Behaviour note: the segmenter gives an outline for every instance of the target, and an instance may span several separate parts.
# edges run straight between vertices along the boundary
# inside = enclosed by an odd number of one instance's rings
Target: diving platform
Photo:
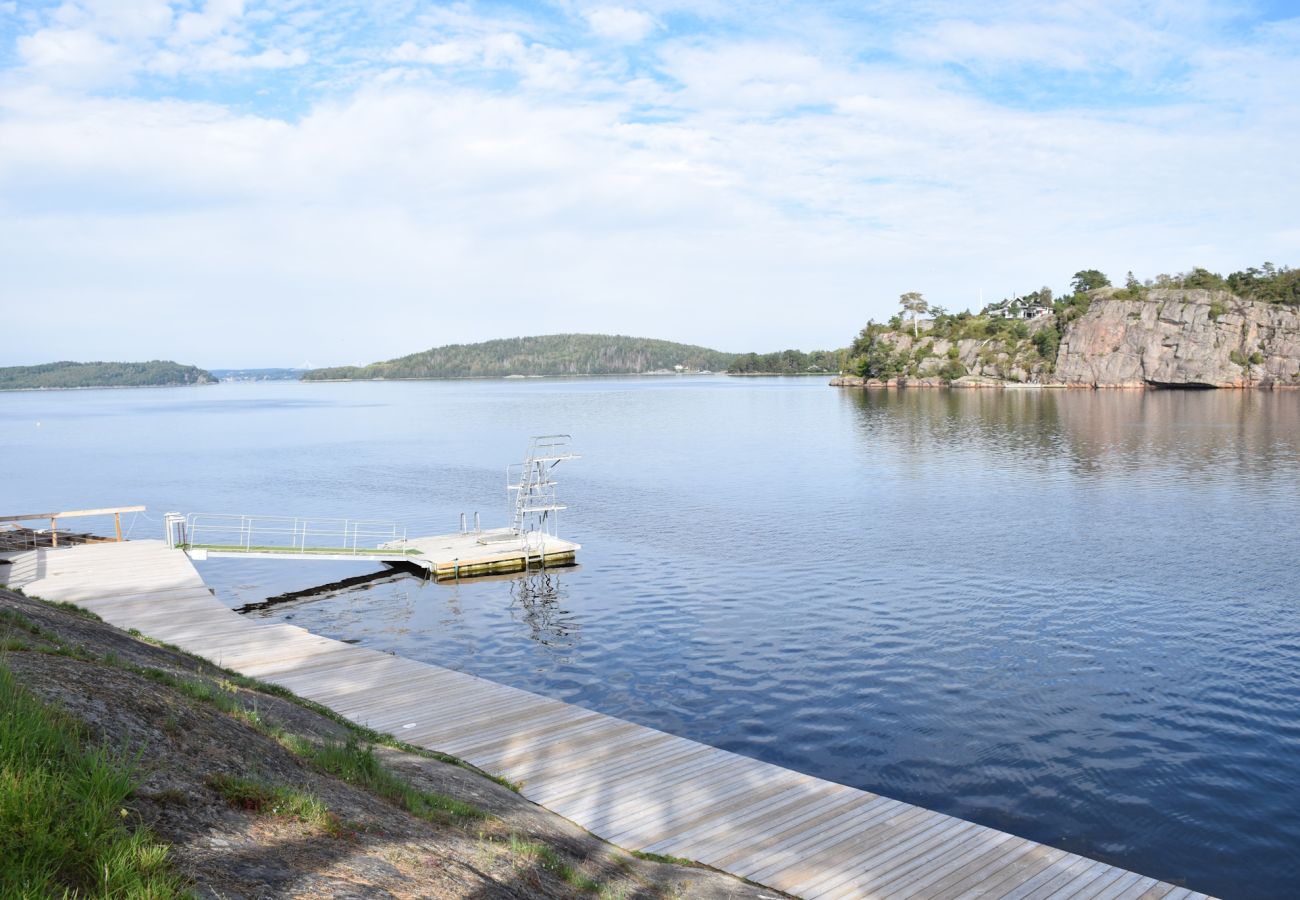
[[[167,513],[163,521],[168,547],[183,550],[192,560],[232,557],[292,560],[367,561],[392,565],[405,564],[424,570],[434,579],[443,580],[526,571],[534,567],[574,566],[580,545],[558,537],[558,514],[568,507],[558,501],[553,470],[563,461],[581,458],[571,450],[569,434],[533,436],[525,460],[506,468],[506,486],[511,526],[484,530],[475,512],[472,529],[465,514],[461,515],[459,533],[410,538],[404,525],[360,519],[190,513]]]
[[[554,567],[575,565],[579,544],[551,536],[543,541],[516,532],[510,527],[479,532],[461,533],[410,539],[399,543],[397,547],[406,554],[395,559],[426,569],[435,579],[440,580],[524,571],[536,566]]]

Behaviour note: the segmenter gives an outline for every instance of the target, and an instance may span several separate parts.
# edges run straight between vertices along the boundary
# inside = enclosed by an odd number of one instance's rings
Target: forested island
[[[820,374],[839,371],[843,351],[816,351],[809,353],[793,350],[761,355],[729,353],[699,346],[654,339],[598,334],[561,334],[492,340],[480,343],[449,345],[370,365],[314,369],[301,376],[306,381],[337,380],[410,379],[490,377],[522,377],[727,372],[738,374]]]
[[[166,360],[154,360],[146,362],[80,362],[63,361],[38,365],[0,368],[0,390],[67,389],[86,388],[195,385],[216,383],[218,379],[206,370]]]
[[[848,349],[847,375],[832,382],[839,385],[1002,386],[1014,384],[1101,387],[1300,387],[1300,270],[1266,264],[1225,276],[1202,269],[1140,281],[1129,272],[1123,287],[1113,286],[1105,274],[1092,268],[1075,273],[1068,293],[1058,297],[1047,287],[988,305],[978,313],[952,313],[911,292],[899,298],[903,312],[884,323],[868,322]]]

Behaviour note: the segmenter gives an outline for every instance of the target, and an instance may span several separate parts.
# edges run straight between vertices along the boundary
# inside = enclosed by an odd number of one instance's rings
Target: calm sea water
[[[146,503],[150,513],[126,522],[134,537],[158,537],[164,510],[354,516],[401,521],[415,534],[454,532],[460,512],[482,511],[485,526],[506,523],[504,471],[535,433],[571,432],[585,457],[560,469],[564,535],[584,544],[577,570],[441,586],[402,576],[265,612],[325,634],[460,669],[1233,898],[1291,896],[1300,873],[1300,531],[1300,393],[866,392],[831,389],[820,379],[639,379],[342,384],[231,384],[206,388],[0,394],[0,498],[6,511]],[[200,568],[231,606],[369,571],[365,564],[217,559]]]

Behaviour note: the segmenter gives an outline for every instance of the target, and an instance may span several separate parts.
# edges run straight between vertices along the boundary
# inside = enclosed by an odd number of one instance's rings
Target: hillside
[[[58,389],[104,387],[166,386],[215,383],[217,379],[211,373],[193,366],[182,365],[171,361],[155,360],[136,363],[104,362],[83,363],[64,361],[32,366],[23,366],[0,368],[0,390]]]
[[[469,377],[541,376],[639,374],[682,367],[689,370],[724,371],[737,356],[702,347],[659,340],[613,335],[583,334],[559,334],[542,336],[493,340],[481,343],[443,346],[395,359],[359,367],[337,367],[311,370],[303,375],[303,380],[378,379],[413,379]]]
[[[986,384],[1025,383],[1074,387],[1300,387],[1300,309],[1284,303],[1245,299],[1226,291],[1160,287],[1134,293],[1105,287],[1052,315],[1029,322],[985,316],[941,317],[915,335],[909,329],[867,326],[853,347],[850,370],[857,374],[840,380],[840,384]]]
[[[918,318],[910,325],[900,313],[885,324],[868,322],[848,350],[847,374],[831,382],[838,385],[919,385],[996,386],[1012,383],[1086,387],[1300,387],[1300,270],[1268,263],[1224,276],[1200,268],[1139,282],[1130,271],[1123,289],[1112,286],[1105,274],[1092,268],[1075,273],[1070,294],[1056,298],[1050,288],[991,304],[979,313],[951,312],[927,303],[918,292],[901,296],[899,304]]]
[[[510,787],[449,756],[420,750],[351,724],[325,708],[103,622],[93,613],[0,589],[0,894],[6,897],[303,897],[552,898],[640,897],[765,898],[774,893],[706,868],[624,852],[522,797]]]

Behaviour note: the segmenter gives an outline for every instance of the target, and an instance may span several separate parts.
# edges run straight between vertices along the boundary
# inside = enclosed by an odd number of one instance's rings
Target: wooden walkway
[[[1173,900],[1206,896],[1073,854],[884,797],[825,781],[469,675],[317,636],[293,625],[264,623],[239,616],[216,599],[183,553],[154,540],[25,552],[14,557],[6,580],[33,595],[84,606],[120,628],[133,628],[245,674],[285,686],[358,722],[423,747],[457,755],[488,771],[522,783],[523,795],[625,848],[686,857],[800,897],[964,897]]]

